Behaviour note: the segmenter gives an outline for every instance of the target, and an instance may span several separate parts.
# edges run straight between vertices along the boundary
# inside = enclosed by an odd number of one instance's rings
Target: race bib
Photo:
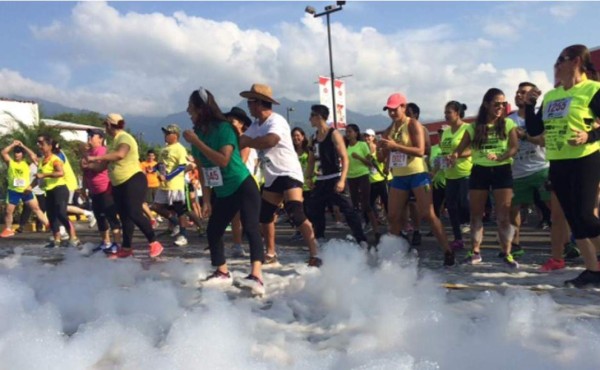
[[[434,158],[434,167],[436,167],[441,170],[444,170],[449,168],[449,164],[447,158],[442,156],[441,156]]]
[[[209,168],[202,168],[204,180],[205,180],[205,186],[210,187],[218,187],[223,185],[223,180],[220,168],[218,167],[211,167]]]
[[[390,157],[389,164],[390,168],[397,168],[406,167],[407,165],[408,160],[408,156],[404,153],[395,151],[390,153]]]
[[[13,180],[13,186],[18,188],[22,187],[26,187],[27,185],[26,181],[25,179],[21,179],[17,178]]]
[[[569,112],[571,101],[572,103],[572,97],[567,98],[549,102],[547,106],[544,109],[543,116],[543,120],[547,120],[554,119],[563,118],[567,116]]]

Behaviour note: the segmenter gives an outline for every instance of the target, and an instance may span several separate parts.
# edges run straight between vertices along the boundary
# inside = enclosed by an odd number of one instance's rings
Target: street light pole
[[[291,112],[295,110],[293,107],[287,107],[286,110],[286,119],[289,124],[290,122],[290,112]]]
[[[324,12],[317,14],[315,9],[311,6],[307,6],[305,10],[307,13],[312,14],[315,18],[321,16],[326,15],[327,30],[328,38],[329,61],[330,67],[330,73],[331,93],[332,99],[333,121],[334,128],[337,128],[337,108],[335,96],[335,78],[333,66],[332,49],[331,35],[330,24],[330,14],[334,12],[342,10],[342,6],[345,5],[345,1],[337,1],[335,6],[326,6]]]

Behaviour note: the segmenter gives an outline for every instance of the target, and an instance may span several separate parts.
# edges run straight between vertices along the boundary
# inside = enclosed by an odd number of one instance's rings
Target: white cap
[[[365,130],[365,134],[370,136],[374,136],[376,135],[374,130],[369,128],[370,129]]]

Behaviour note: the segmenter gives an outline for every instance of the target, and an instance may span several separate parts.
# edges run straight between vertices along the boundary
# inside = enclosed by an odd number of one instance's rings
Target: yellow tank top
[[[426,164],[423,157],[417,157],[395,151],[394,152],[390,152],[389,167],[393,176],[406,176],[420,173],[427,172]],[[405,146],[413,146],[408,130],[408,125],[409,121],[407,117],[405,122],[397,129],[392,128],[389,137],[398,143]]]
[[[28,163],[24,160],[17,162],[11,159],[8,166],[7,176],[8,178],[8,189],[16,192],[21,193],[25,191],[29,185],[30,179],[30,172]]]
[[[48,159],[44,158],[41,162],[39,167],[38,172],[44,174],[50,174],[54,172],[54,163],[57,161],[62,162],[58,156],[52,154]],[[45,190],[45,191],[49,191],[57,187],[62,185],[66,185],[64,174],[62,177],[57,178],[45,177],[42,182],[39,187]]]
[[[65,160],[63,164],[64,176],[67,187],[70,191],[75,191],[78,187],[78,183],[77,178],[67,157],[66,154],[63,153]]]
[[[118,186],[125,182],[134,175],[141,171],[139,160],[138,145],[134,138],[128,133],[124,131],[120,131],[115,137],[113,144],[112,149],[116,150],[120,144],[127,144],[129,147],[129,151],[123,159],[113,162],[109,166],[109,177],[113,186]]]

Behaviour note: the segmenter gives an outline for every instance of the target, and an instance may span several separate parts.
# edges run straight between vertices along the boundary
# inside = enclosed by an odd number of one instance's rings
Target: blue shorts
[[[20,201],[24,201],[22,202],[25,203],[34,199],[34,196],[32,192],[22,193],[17,192],[13,190],[8,189],[7,202],[9,204],[14,205],[18,205]]]
[[[430,175],[426,172],[410,175],[404,176],[395,176],[390,183],[390,186],[395,189],[406,191],[409,191],[416,188],[431,184]]]

